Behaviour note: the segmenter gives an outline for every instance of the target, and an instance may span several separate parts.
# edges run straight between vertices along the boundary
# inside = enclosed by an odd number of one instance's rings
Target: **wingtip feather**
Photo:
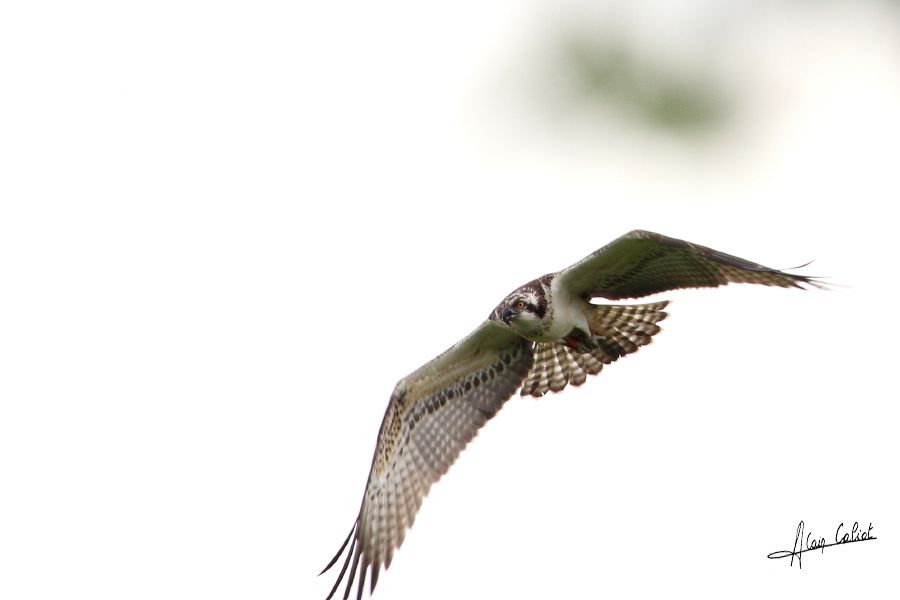
[[[350,540],[357,528],[358,520],[357,520],[345,540],[342,544],[340,548],[331,560],[325,567],[318,575],[320,576],[326,572],[334,566],[340,557],[350,541]]]

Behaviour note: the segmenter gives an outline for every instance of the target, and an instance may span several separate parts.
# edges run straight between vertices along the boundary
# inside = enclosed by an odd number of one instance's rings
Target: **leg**
[[[563,338],[563,343],[577,352],[582,354],[591,352],[602,347],[603,343],[606,339],[602,336],[591,336],[578,328],[574,328],[568,335]]]

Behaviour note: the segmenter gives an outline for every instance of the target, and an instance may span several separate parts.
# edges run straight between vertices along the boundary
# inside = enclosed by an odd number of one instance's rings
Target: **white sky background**
[[[314,577],[343,540],[358,509],[380,421],[394,382],[472,330],[507,292],[537,275],[560,269],[633,227],[657,230],[781,268],[816,260],[804,270],[847,286],[828,293],[742,288],[671,293],[670,317],[654,343],[579,388],[539,400],[513,398],[430,493],[391,569],[381,575],[375,598],[505,598],[780,597],[896,594],[898,558],[896,335],[896,201],[900,192],[900,16],[875,2],[747,9],[748,3],[601,3],[593,15],[616,21],[652,56],[688,66],[710,53],[742,103],[729,131],[693,145],[608,116],[548,117],[538,98],[540,56],[553,30],[577,4],[504,2],[272,3],[8,3],[0,15],[0,598],[321,598],[330,590],[332,576]],[[798,520],[829,539],[840,522],[873,522],[878,541],[804,556],[802,572],[765,554],[790,547]],[[721,34],[727,10],[742,10],[741,25]]]

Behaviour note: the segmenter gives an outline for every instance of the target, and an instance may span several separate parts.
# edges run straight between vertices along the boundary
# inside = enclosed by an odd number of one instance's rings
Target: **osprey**
[[[345,561],[328,598],[332,598],[350,567],[344,598],[348,598],[359,572],[357,597],[361,599],[368,572],[371,568],[370,593],[374,590],[381,567],[388,568],[431,485],[443,475],[483,424],[493,417],[518,388],[522,396],[540,396],[584,383],[588,376],[598,374],[605,365],[648,344],[659,329],[668,301],[637,305],[591,304],[590,299],[623,300],[680,288],[716,287],[730,283],[749,283],[783,287],[823,286],[815,278],[783,272],[699,245],[645,231],[632,231],[564,270],[540,277],[511,292],[474,332],[396,384],[382,422],[359,514],[343,545],[322,572],[332,568],[350,544]]]

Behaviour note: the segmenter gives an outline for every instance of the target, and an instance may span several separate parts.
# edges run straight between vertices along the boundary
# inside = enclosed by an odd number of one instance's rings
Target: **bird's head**
[[[521,287],[510,294],[496,307],[492,315],[493,319],[506,325],[524,335],[539,333],[542,328],[544,319],[547,314],[548,304],[544,290],[539,281],[535,281]]]

